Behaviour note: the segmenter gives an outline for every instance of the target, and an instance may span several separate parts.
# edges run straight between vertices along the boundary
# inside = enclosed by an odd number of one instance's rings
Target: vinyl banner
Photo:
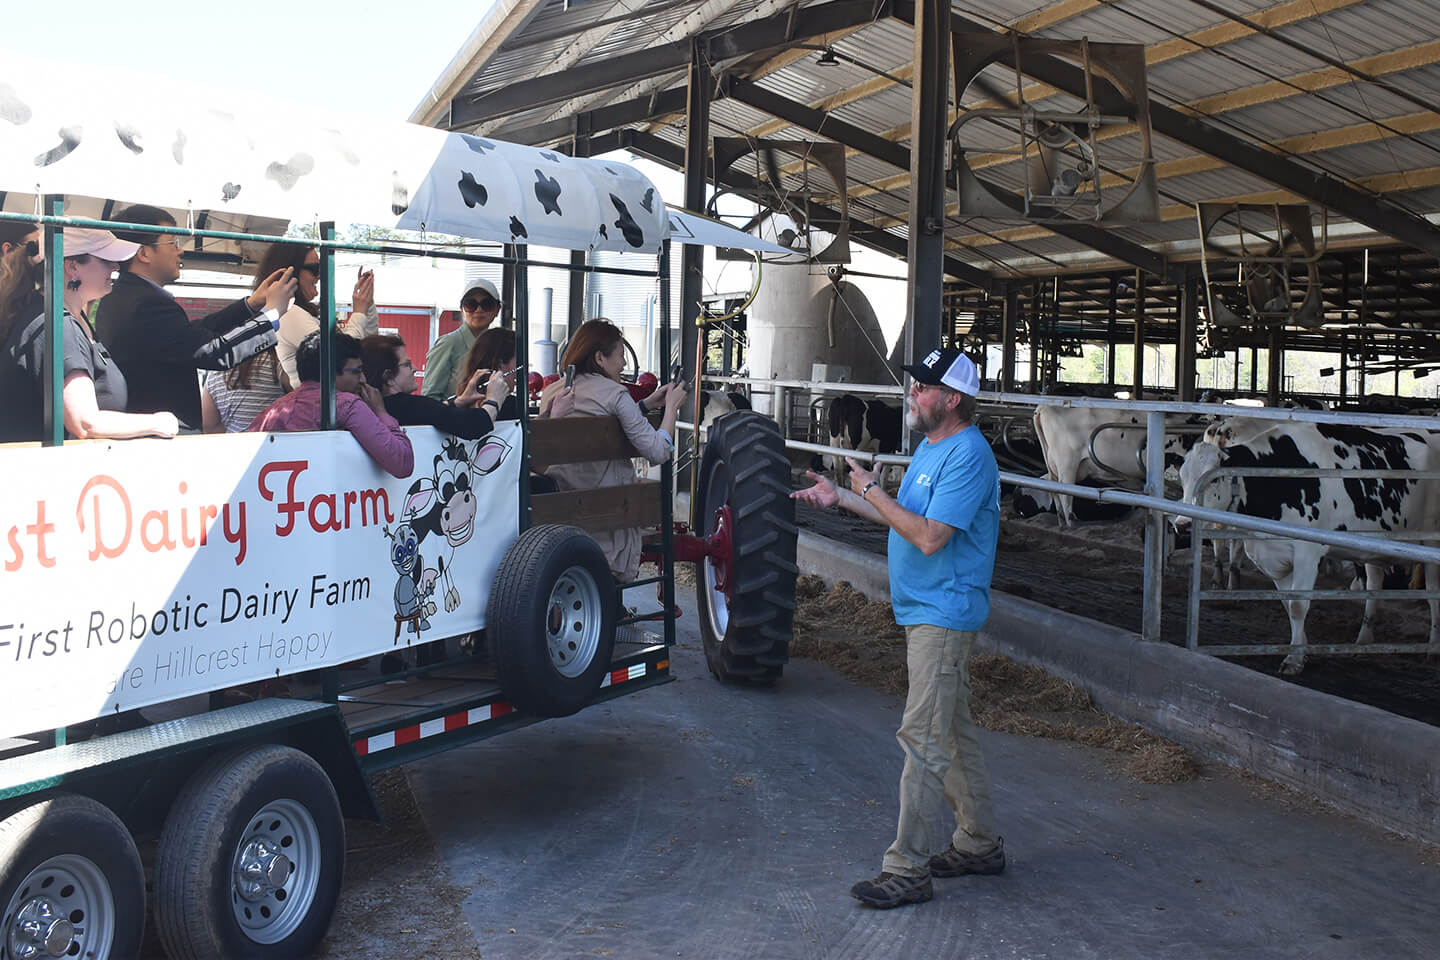
[[[59,449],[0,447],[5,492],[0,501],[0,737],[23,734],[267,678],[344,663],[412,644],[483,628],[489,589],[504,553],[518,536],[519,424],[505,424],[480,441],[460,441],[427,427],[407,428],[416,455],[413,476],[399,480],[379,470],[348,432],[250,434],[67,444]]]

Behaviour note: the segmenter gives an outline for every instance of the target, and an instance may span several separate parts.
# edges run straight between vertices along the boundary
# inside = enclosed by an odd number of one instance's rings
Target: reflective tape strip
[[[647,671],[647,665],[643,662],[632,665],[627,668],[621,668],[610,672],[602,679],[601,686],[603,688],[626,682],[630,680],[643,678]]]
[[[355,741],[353,746],[357,756],[365,756],[398,746],[413,743],[425,738],[457,730],[504,717],[514,712],[513,706],[505,702],[498,702],[449,715]],[[602,679],[601,688],[608,687],[645,677],[647,673],[647,664],[642,662],[608,672]]]
[[[354,741],[353,746],[357,756],[365,756],[401,745],[406,745],[431,736],[454,731],[506,716],[514,712],[514,708],[504,701],[491,704],[429,720],[419,724],[403,727],[393,731]]]

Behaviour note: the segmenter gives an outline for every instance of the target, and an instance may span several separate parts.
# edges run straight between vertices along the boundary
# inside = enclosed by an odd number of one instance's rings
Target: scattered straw
[[[974,654],[970,661],[972,715],[979,726],[1000,732],[1076,742],[1116,752],[1125,758],[1117,767],[1133,779],[1148,783],[1174,783],[1196,777],[1194,762],[1184,749],[1134,724],[1123,723],[1097,709],[1084,689],[1050,675],[1037,667],[1021,664],[995,654]],[[908,688],[904,635],[888,603],[871,600],[843,580],[827,591],[819,577],[808,575],[799,578],[792,655],[824,662],[852,679],[886,693],[903,696]]]

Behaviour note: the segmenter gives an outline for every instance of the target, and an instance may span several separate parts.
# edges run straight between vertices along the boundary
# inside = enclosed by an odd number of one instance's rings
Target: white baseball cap
[[[933,385],[944,385],[959,392],[973,397],[978,396],[979,388],[978,369],[972,360],[957,348],[941,348],[932,351],[918,364],[905,365],[903,369],[918,382]]]
[[[487,294],[497,302],[501,302],[500,293],[491,281],[481,278],[476,278],[466,282],[458,302],[463,303],[465,297],[473,291],[480,290]]]
[[[68,228],[63,231],[63,256],[67,258],[88,254],[103,260],[118,263],[131,259],[139,248],[139,244],[119,239],[111,232],[99,229],[79,228]]]

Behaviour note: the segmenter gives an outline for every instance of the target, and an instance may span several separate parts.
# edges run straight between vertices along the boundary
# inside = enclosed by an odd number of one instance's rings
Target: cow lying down
[[[1436,435],[1412,430],[1236,419],[1216,424],[1186,456],[1180,472],[1186,503],[1299,525],[1331,530],[1436,533],[1431,545],[1440,540],[1440,480],[1414,479],[1224,476],[1201,483],[1217,467],[1274,467],[1290,469],[1367,469],[1440,471]],[[1308,542],[1276,539],[1244,539],[1244,550],[1258,569],[1283,590],[1312,590],[1324,556],[1364,561],[1368,590],[1381,590],[1388,562],[1387,558]],[[1291,649],[1280,672],[1293,675],[1304,667],[1306,640],[1304,625],[1310,604],[1309,597],[1283,598],[1291,624]],[[1430,599],[1429,645],[1440,652],[1440,600]],[[1376,600],[1368,598],[1357,643],[1371,643]],[[1426,589],[1440,590],[1440,566],[1425,565]],[[1187,518],[1176,518],[1176,529],[1189,527]]]

